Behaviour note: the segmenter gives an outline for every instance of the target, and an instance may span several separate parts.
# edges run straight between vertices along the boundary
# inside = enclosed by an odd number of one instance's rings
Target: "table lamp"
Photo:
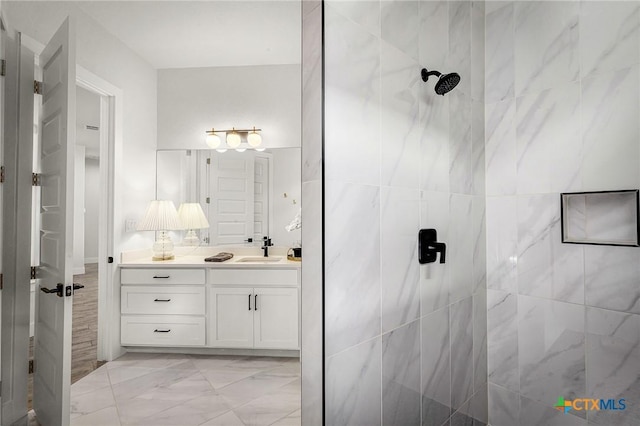
[[[183,245],[188,246],[196,246],[200,244],[200,241],[194,229],[202,229],[209,228],[209,224],[201,206],[200,203],[182,203],[178,210],[178,216],[183,226],[183,228],[187,230],[187,234],[183,240]]]
[[[171,200],[152,200],[149,205],[143,219],[137,226],[137,230],[146,230],[159,231],[157,238],[153,246],[153,255],[152,260],[169,260],[175,257],[173,252],[174,246],[167,232],[170,230],[179,230],[184,228],[180,222],[175,206]]]

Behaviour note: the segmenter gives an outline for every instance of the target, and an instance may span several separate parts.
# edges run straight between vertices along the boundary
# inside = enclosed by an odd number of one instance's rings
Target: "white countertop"
[[[268,268],[283,269],[300,268],[302,262],[287,260],[287,247],[269,247],[269,258],[281,258],[277,261],[262,261],[263,251],[258,247],[175,247],[175,258],[171,260],[157,261],[152,260],[152,253],[151,249],[122,252],[120,266],[125,268],[134,267],[160,267],[175,268],[189,266],[195,266],[211,268],[234,268],[263,269]],[[205,262],[204,259],[220,252],[229,252],[235,254],[232,259],[222,262]],[[247,258],[251,258],[250,263],[242,260]]]

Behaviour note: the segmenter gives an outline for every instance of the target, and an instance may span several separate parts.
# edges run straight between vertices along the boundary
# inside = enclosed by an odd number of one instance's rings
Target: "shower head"
[[[436,94],[440,95],[444,95],[452,90],[457,86],[461,79],[459,74],[455,73],[443,74],[437,71],[429,71],[423,68],[421,72],[423,82],[427,82],[429,76],[434,75],[440,77],[435,86],[435,90]]]

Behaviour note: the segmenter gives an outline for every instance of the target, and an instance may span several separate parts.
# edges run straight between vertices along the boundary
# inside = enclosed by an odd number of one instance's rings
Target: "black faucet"
[[[262,248],[264,253],[264,257],[268,257],[268,250],[269,246],[273,246],[273,245],[270,238],[268,236],[264,236],[263,239],[264,243]]]

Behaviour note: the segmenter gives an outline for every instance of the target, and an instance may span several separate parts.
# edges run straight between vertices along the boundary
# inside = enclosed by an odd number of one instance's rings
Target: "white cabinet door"
[[[253,308],[254,302],[252,294],[252,288],[236,287],[211,287],[209,311],[210,316],[209,339],[208,345],[212,347],[247,348],[253,347]]]
[[[254,288],[254,348],[280,349],[298,349],[298,288]]]

